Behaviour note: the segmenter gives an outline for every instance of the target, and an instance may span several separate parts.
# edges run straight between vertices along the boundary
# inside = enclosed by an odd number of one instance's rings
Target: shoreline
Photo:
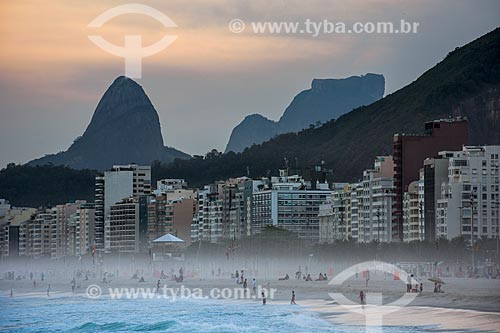
[[[429,327],[438,330],[464,330],[500,332],[500,280],[476,279],[446,279],[445,293],[439,294],[432,293],[432,284],[424,281],[424,292],[418,295],[409,305],[383,317],[383,326]],[[400,282],[375,276],[368,287],[362,279],[347,280],[344,285],[335,288],[326,282],[306,282],[298,280],[278,281],[274,279],[258,279],[258,284],[264,288],[276,288],[275,299],[268,299],[268,304],[289,305],[291,292],[293,289],[297,296],[296,301],[300,308],[309,311],[333,325],[342,325],[365,326],[365,320],[363,315],[350,312],[348,308],[338,305],[328,296],[328,292],[339,292],[355,302],[360,289],[370,293],[383,293],[385,304],[400,297],[404,292],[405,285]],[[154,288],[156,280],[151,277],[144,283],[125,278],[116,278],[110,283],[102,284],[95,279],[79,280],[80,287],[73,294],[69,281],[49,279],[43,282],[37,281],[37,287],[33,288],[31,280],[14,281],[10,280],[0,280],[0,294],[9,298],[10,289],[14,289],[14,296],[46,298],[47,284],[51,283],[51,294],[53,298],[78,296],[86,299],[86,288],[90,285],[96,284],[103,288],[103,295],[108,294],[109,288]],[[200,288],[206,296],[211,288],[242,288],[234,280],[223,278],[214,279],[188,278],[181,283],[168,280],[160,280],[170,288]],[[229,299],[233,301],[259,303],[260,299]],[[212,298],[212,300],[229,300]],[[166,299],[167,303],[173,301]]]

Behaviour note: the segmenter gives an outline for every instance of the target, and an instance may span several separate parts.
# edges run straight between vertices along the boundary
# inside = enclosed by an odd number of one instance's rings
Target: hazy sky
[[[74,0],[14,1],[0,0],[0,166],[4,167],[9,162],[23,163],[37,157],[67,149],[74,139],[83,133],[101,96],[114,79],[124,72],[123,59],[106,53],[88,40],[88,34],[99,34],[112,43],[123,46],[124,35],[141,34],[145,45],[153,44],[166,34],[178,35],[177,40],[169,47],[156,55],[143,59],[143,77],[138,82],[143,86],[159,114],[165,144],[192,154],[203,154],[213,148],[224,149],[232,129],[248,114],[259,113],[276,120],[299,91],[309,88],[313,78],[338,78],[370,72],[385,74],[387,95],[414,80],[426,70],[444,58],[449,51],[494,29],[500,22],[500,1],[461,1],[457,0],[401,1],[393,0],[371,1],[263,1],[210,0],[136,1],[159,9],[177,24],[178,28],[166,28],[153,19],[143,15],[127,15],[113,19],[97,30],[86,26],[103,11],[128,1],[78,1]],[[325,20],[347,23],[388,21],[398,23],[402,19],[419,22],[418,33],[405,35],[375,34],[321,35],[317,37],[301,34],[258,35],[250,32],[250,21],[302,22],[307,19],[317,22]],[[247,26],[244,32],[235,35],[228,28],[228,23],[235,18],[243,19]]]

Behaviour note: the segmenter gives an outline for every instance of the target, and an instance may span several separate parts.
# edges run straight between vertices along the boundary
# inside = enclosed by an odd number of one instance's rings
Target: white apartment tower
[[[436,236],[451,239],[463,235],[467,240],[482,238],[497,238],[499,231],[499,165],[500,146],[464,146],[462,151],[452,153],[448,152],[448,181],[441,184],[441,198],[437,201],[436,224]]]

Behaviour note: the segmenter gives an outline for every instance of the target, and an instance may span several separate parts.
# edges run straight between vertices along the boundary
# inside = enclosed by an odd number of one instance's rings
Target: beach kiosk
[[[183,249],[185,246],[185,242],[181,239],[169,233],[168,233],[152,241],[152,253],[153,261],[164,261],[175,260],[180,261],[184,260]]]

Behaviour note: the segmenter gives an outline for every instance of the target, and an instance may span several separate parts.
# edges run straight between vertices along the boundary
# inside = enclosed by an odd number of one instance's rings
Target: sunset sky
[[[88,35],[97,34],[117,45],[123,45],[124,35],[141,34],[145,45],[153,44],[167,34],[178,35],[177,41],[161,52],[143,60],[141,83],[159,114],[165,144],[191,154],[203,154],[214,147],[223,151],[232,129],[248,114],[259,113],[276,120],[299,91],[309,88],[313,78],[338,78],[370,72],[383,74],[386,79],[386,95],[409,83],[445,57],[448,52],[494,29],[500,22],[500,1],[491,0],[402,1],[392,0],[370,1],[300,1],[161,0],[136,2],[154,7],[165,14],[177,24],[177,28],[166,28],[152,18],[132,14],[114,18],[98,29],[87,27],[92,20],[107,9],[129,3],[125,1],[78,1],[74,0],[16,1],[0,0],[0,168],[10,162],[23,163],[46,154],[66,150],[75,138],[83,133],[101,96],[114,79],[124,72],[123,59],[106,53],[88,40]],[[418,33],[405,35],[378,34],[322,35],[315,37],[308,35],[257,35],[248,30],[251,21],[305,21],[305,19],[348,23],[387,21],[399,23],[401,19],[420,22]],[[239,34],[233,34],[227,25],[235,17],[247,22],[247,30]]]

